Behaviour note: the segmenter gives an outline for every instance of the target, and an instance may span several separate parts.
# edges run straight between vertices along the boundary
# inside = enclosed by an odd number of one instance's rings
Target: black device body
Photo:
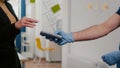
[[[58,35],[50,33],[43,31],[42,32],[41,30],[40,35],[47,37],[45,38],[50,38],[55,40],[58,41],[62,39],[62,37]]]

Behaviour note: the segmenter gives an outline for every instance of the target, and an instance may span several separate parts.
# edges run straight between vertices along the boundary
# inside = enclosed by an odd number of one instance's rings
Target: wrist
[[[69,37],[71,42],[74,42],[75,41],[73,35],[73,33],[72,32],[68,34]]]
[[[19,23],[17,21],[15,24],[16,29],[20,29],[21,27]]]

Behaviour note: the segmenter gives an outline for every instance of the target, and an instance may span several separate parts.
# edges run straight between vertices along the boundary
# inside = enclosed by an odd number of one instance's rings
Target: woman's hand
[[[23,18],[19,20],[15,23],[15,26],[18,30],[19,29],[23,27],[28,27],[32,28],[35,27],[35,23],[39,22],[38,21],[27,17],[23,17]]]

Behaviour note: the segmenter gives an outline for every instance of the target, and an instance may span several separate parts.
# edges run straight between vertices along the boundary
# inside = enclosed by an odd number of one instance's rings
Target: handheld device
[[[52,38],[54,39],[61,40],[63,38],[61,36],[54,34],[43,31],[42,32],[41,30],[40,35]]]

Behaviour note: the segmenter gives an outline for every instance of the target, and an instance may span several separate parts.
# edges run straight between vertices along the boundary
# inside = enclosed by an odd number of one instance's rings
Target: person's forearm
[[[115,14],[108,19],[108,20],[103,23],[99,25],[95,25],[88,28],[84,30],[76,32],[73,32],[73,36],[75,41],[83,41],[96,39],[102,37],[106,35],[118,27],[119,27],[120,21],[120,16],[117,14]]]
[[[105,30],[103,29],[105,28],[101,29],[101,26],[97,25],[95,25],[93,26],[88,28],[84,30],[76,32],[73,32],[73,36],[75,41],[84,41],[96,39],[101,37],[107,35],[108,32]]]

